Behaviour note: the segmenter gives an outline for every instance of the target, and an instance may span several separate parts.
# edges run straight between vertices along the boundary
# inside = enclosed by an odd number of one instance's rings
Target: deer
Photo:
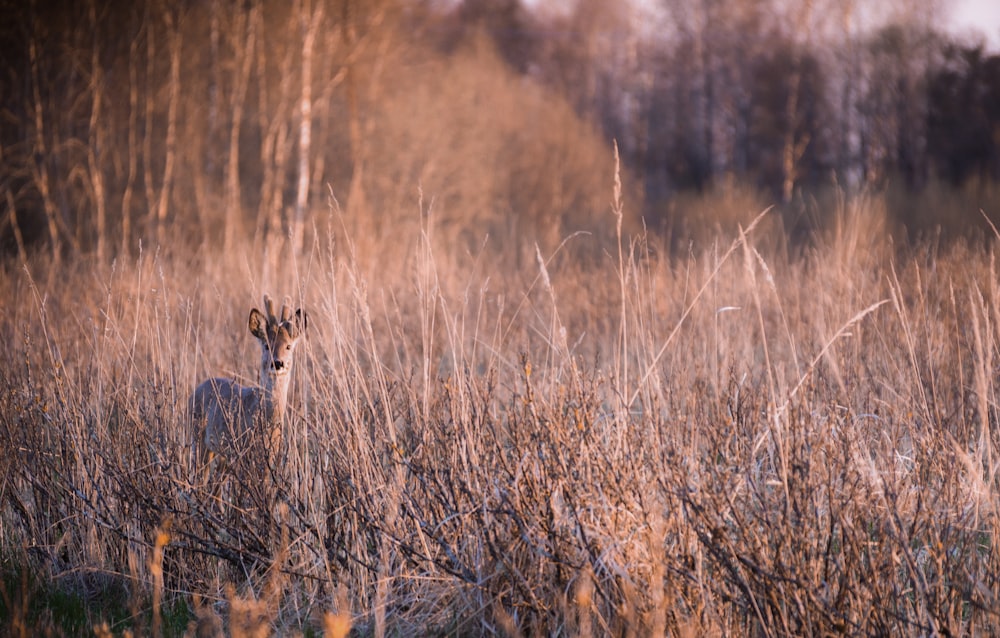
[[[295,349],[307,327],[307,317],[301,308],[291,312],[291,298],[285,297],[280,314],[275,314],[273,301],[266,293],[263,298],[265,313],[254,307],[249,313],[248,330],[260,343],[261,350],[259,386],[243,386],[228,378],[210,378],[198,385],[189,401],[197,463],[203,464],[207,476],[216,457],[221,457],[227,462],[251,451],[262,444],[271,468],[280,449]]]

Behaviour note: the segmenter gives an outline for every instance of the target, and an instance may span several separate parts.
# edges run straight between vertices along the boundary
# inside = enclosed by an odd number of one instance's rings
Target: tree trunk
[[[126,257],[130,254],[132,202],[138,163],[139,150],[137,146],[138,108],[138,72],[137,67],[139,38],[142,28],[140,23],[130,43],[128,66],[129,96],[129,114],[127,138],[127,150],[128,156],[126,181],[121,203],[121,240],[120,253]]]
[[[37,32],[33,23],[29,45],[29,61],[31,70],[34,125],[34,153],[35,159],[32,164],[33,181],[42,199],[51,250],[54,264],[58,264],[61,248],[61,238],[58,226],[58,212],[52,197],[50,177],[47,164],[48,152],[45,137],[45,122],[41,92],[42,75],[38,51]]]
[[[347,204],[350,215],[356,218],[363,215],[366,208],[363,187],[364,157],[362,127],[357,94],[357,64],[353,59],[353,51],[356,44],[356,27],[351,10],[354,0],[344,0],[342,7],[341,29],[343,40],[347,48],[347,60],[345,74],[345,86],[348,110],[348,131],[350,146],[352,169]]]
[[[174,16],[171,8],[165,7],[164,14],[168,35],[168,46],[170,58],[170,66],[167,121],[167,128],[165,142],[165,157],[163,178],[155,211],[154,236],[156,242],[161,242],[166,220],[173,183],[175,160],[176,162],[177,116],[180,98],[180,61],[182,38],[180,15]],[[147,100],[153,101],[153,95],[148,95]],[[151,131],[147,130],[145,135],[150,136]]]
[[[246,37],[243,46],[239,46],[240,38],[235,39],[237,43],[235,61],[237,68],[237,74],[230,102],[232,117],[229,140],[229,149],[226,176],[224,249],[228,251],[234,247],[237,234],[242,228],[242,204],[239,168],[239,147],[245,96],[254,57],[253,53],[256,43],[258,17],[260,10],[260,3],[254,3],[245,19],[245,27]],[[245,29],[235,29],[238,34]]]
[[[89,88],[91,95],[91,108],[88,131],[87,159],[93,205],[95,210],[96,236],[96,250],[98,261],[103,262],[106,255],[107,225],[106,214],[106,199],[100,155],[105,148],[102,126],[102,96],[104,92],[104,82],[100,56],[96,0],[90,0],[88,4],[88,15],[92,37],[91,58],[91,74]]]
[[[293,255],[299,255],[302,249],[306,211],[310,186],[310,162],[312,127],[312,77],[313,51],[317,31],[323,19],[323,4],[317,4],[315,11],[310,10],[311,0],[304,0],[300,6],[300,28],[302,36],[302,76],[299,106],[298,180],[296,200],[292,225],[292,237],[291,248]]]

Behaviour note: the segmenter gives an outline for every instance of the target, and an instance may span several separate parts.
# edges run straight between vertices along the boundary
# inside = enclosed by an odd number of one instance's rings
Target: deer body
[[[287,297],[279,315],[275,315],[271,298],[264,296],[265,314],[255,308],[251,310],[248,323],[249,331],[261,344],[261,366],[258,386],[243,386],[229,379],[214,378],[201,382],[191,397],[190,408],[199,463],[210,464],[216,455],[226,458],[244,454],[261,445],[265,447],[268,460],[272,462],[281,445],[283,423],[290,381],[294,350],[306,327],[306,316],[300,308],[292,314]]]

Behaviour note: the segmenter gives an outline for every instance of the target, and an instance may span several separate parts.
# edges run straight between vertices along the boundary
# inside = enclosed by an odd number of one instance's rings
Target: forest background
[[[616,140],[629,185],[630,219],[666,236],[685,238],[726,218],[728,206],[699,205],[691,200],[742,197],[750,210],[779,203],[793,233],[820,226],[826,213],[817,202],[833,191],[886,193],[892,217],[912,233],[980,227],[978,209],[993,198],[993,184],[1000,175],[1000,57],[983,43],[942,30],[949,6],[938,2],[720,0],[628,3],[594,0],[528,7],[515,0],[471,0],[464,2],[140,3],[127,8],[98,1],[6,3],[0,81],[3,98],[0,245],[9,253],[38,245],[99,255],[134,251],[141,237],[150,243],[165,229],[207,245],[231,246],[237,236],[291,233],[297,246],[333,195],[358,223],[386,233],[419,186],[443,218],[502,237],[512,231],[553,241],[568,232],[592,229],[608,197],[593,171],[610,166],[611,141]]]

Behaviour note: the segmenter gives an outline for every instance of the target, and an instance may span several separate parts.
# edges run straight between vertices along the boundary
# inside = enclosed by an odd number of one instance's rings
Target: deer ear
[[[300,332],[304,332],[306,329],[308,323],[307,314],[300,308],[295,311],[295,324]]]
[[[265,316],[257,309],[255,308],[251,310],[249,317],[248,324],[250,332],[257,338],[263,341],[266,341],[267,337],[266,329],[267,323]]]

